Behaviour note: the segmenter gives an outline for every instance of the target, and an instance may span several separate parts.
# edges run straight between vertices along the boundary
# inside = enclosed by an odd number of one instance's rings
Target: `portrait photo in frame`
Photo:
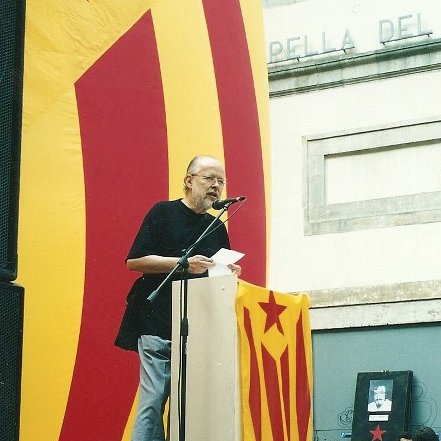
[[[411,410],[412,371],[383,371],[379,372],[366,372],[358,373],[355,394],[351,441],[395,441],[401,432],[408,430]]]
[[[367,405],[368,407],[368,412],[390,412],[392,409],[393,379],[382,379],[380,380],[370,380],[369,393],[369,397]]]

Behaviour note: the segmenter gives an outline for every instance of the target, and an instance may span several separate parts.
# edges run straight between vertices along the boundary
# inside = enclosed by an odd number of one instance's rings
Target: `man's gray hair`
[[[207,155],[198,155],[193,158],[190,162],[187,168],[187,172],[186,175],[196,173],[198,170],[199,163],[204,159],[212,159],[217,161],[218,159],[213,156]]]

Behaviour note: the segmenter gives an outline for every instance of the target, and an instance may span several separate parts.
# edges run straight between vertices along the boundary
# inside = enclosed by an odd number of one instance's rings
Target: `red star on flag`
[[[370,430],[370,434],[371,432],[373,436],[372,441],[373,441],[377,440],[382,441],[382,435],[387,431],[381,429],[379,425],[376,426],[375,430]]]
[[[283,334],[283,330],[280,321],[280,314],[287,308],[286,306],[277,304],[274,297],[274,293],[270,290],[269,296],[269,300],[267,303],[263,302],[258,302],[260,306],[267,314],[264,333],[270,329],[272,325],[276,324],[279,331]]]

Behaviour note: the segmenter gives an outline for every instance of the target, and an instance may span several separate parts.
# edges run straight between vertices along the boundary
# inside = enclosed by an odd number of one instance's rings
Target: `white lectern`
[[[237,278],[233,275],[188,280],[188,314],[189,327],[187,347],[186,424],[185,441],[241,441],[241,433],[239,375],[237,324],[235,309],[235,301],[237,286]],[[180,282],[173,282],[172,372],[170,418],[171,441],[179,441],[178,400],[178,380],[180,368]]]

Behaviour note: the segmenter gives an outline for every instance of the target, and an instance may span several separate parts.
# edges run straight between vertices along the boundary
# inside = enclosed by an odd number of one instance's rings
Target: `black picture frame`
[[[408,430],[411,413],[411,396],[413,371],[382,371],[380,372],[366,372],[358,373],[355,394],[351,441],[397,441],[400,433]]]

